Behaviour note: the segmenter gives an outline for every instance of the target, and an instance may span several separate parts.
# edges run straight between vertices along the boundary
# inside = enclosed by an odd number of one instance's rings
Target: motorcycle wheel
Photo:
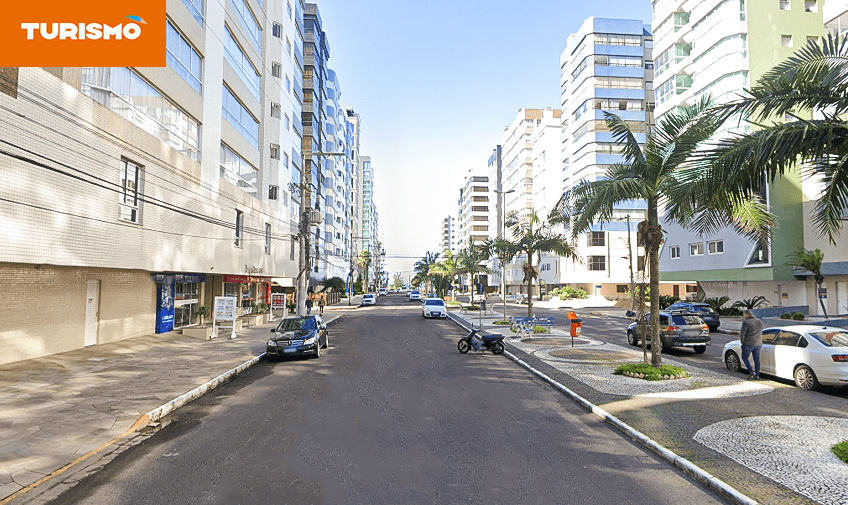
[[[500,342],[496,342],[496,343],[492,345],[491,350],[493,354],[497,355],[501,355],[503,354],[505,349],[503,344]]]
[[[464,354],[468,353],[470,349],[470,345],[467,340],[461,338],[458,342],[457,347],[459,352],[463,354]]]

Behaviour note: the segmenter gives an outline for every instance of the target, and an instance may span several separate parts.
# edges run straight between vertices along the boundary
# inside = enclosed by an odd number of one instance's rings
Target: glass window
[[[780,331],[777,329],[762,330],[762,339],[764,345],[770,345],[774,344],[774,342],[779,332]]]
[[[805,0],[804,4],[805,6],[805,12],[811,13],[815,13],[818,11],[817,6],[817,1],[815,0]]]
[[[271,102],[271,115],[272,117],[277,119],[281,119],[281,104]]]
[[[121,189],[119,195],[119,219],[135,223],[141,223],[141,201],[139,197],[139,193],[143,175],[141,166],[122,158],[120,165],[120,171]]]
[[[272,35],[277,38],[281,38],[282,36],[282,26],[278,23],[274,22],[272,28]]]
[[[275,77],[279,78],[281,75],[281,64],[274,62],[272,62],[272,68],[271,66],[272,72],[272,76]]]
[[[781,10],[791,10],[791,1],[789,0],[779,0],[779,6]]]
[[[260,28],[245,0],[230,0],[230,4],[236,12],[242,24],[248,33],[257,51],[261,54],[261,46],[260,42],[261,38],[260,32],[261,32]]]
[[[679,259],[680,257],[680,246],[671,246],[670,249],[670,255],[672,259]]]
[[[699,256],[704,254],[704,248],[703,243],[698,242],[700,243],[696,243],[690,244],[690,256]]]
[[[799,341],[800,335],[796,333],[784,330],[779,332],[774,341],[774,345],[781,345],[795,347]]]
[[[235,236],[234,245],[237,247],[242,247],[243,243],[243,232],[244,214],[242,211],[236,210],[235,225]]]
[[[220,153],[220,174],[222,178],[235,185],[247,193],[257,196],[258,175],[257,170],[238,155],[222,142]]]
[[[723,254],[723,240],[716,241],[708,241],[708,254]]]
[[[593,271],[606,271],[606,256],[589,256],[587,262],[588,270]]]
[[[258,149],[258,145],[259,123],[241,103],[230,90],[226,85],[224,85],[222,102],[223,114],[224,118],[242,134],[254,147]]]
[[[203,26],[203,16],[204,0],[182,0],[183,4],[188,8],[192,15],[201,26]]]
[[[598,247],[606,246],[605,241],[605,232],[599,232],[591,231],[588,237],[589,241],[589,246]]]
[[[196,92],[201,93],[201,57],[189,44],[187,40],[178,32],[172,23],[168,20],[167,25],[167,33],[166,56],[167,65],[177,72]]]
[[[790,35],[781,35],[781,45],[784,47],[793,47],[793,37],[790,33]]]
[[[838,330],[834,331],[819,331],[808,333],[826,347],[848,347],[848,331],[842,330]]]
[[[257,101],[260,99],[260,76],[251,63],[233,36],[228,26],[226,29],[227,36],[224,42],[225,54],[225,59],[229,62],[236,72],[246,85]]]
[[[200,158],[200,137],[199,133],[200,125],[133,71],[125,67],[82,67],[81,91],[85,94],[161,140],[178,151],[196,161]]]

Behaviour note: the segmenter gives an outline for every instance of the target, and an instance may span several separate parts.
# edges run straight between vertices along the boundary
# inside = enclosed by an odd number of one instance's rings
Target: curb
[[[668,462],[691,477],[700,484],[714,491],[724,498],[737,505],[759,505],[757,502],[744,495],[723,481],[707,472],[688,460],[663,447],[647,436],[589,401],[567,387],[537,370],[508,351],[504,351],[506,356],[582,406],[643,446],[655,453]],[[467,331],[469,329],[455,319],[450,319]]]
[[[729,330],[718,328],[717,331],[719,333],[727,334],[732,335],[736,335],[738,336],[740,334],[739,331]]]

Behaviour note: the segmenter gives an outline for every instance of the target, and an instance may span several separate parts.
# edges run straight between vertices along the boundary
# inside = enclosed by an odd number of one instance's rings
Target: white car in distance
[[[362,299],[361,304],[364,306],[368,305],[372,305],[373,306],[377,304],[377,300],[375,295],[370,293],[362,296]]]
[[[419,301],[421,300],[421,296],[420,292],[416,291],[413,291],[409,293],[408,298],[409,301]]]
[[[422,305],[422,316],[425,318],[431,317],[442,318],[447,318],[447,308],[444,301],[439,298],[427,298]]]
[[[835,386],[848,386],[848,328],[806,325],[791,326],[767,328],[763,330],[763,345],[760,352],[761,372],[773,376],[794,380],[798,387],[809,390],[816,390],[820,385]],[[741,341],[735,340],[725,345],[723,354],[725,364],[728,370],[735,372],[746,371],[742,360]]]

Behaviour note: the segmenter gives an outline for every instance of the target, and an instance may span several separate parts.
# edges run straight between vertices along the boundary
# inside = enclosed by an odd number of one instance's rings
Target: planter
[[[262,324],[260,315],[249,315],[243,316],[239,319],[243,326],[249,327],[256,326]]]
[[[182,334],[189,337],[207,340],[211,339],[212,331],[212,325],[207,326],[203,325],[205,326],[187,327],[182,329]]]

